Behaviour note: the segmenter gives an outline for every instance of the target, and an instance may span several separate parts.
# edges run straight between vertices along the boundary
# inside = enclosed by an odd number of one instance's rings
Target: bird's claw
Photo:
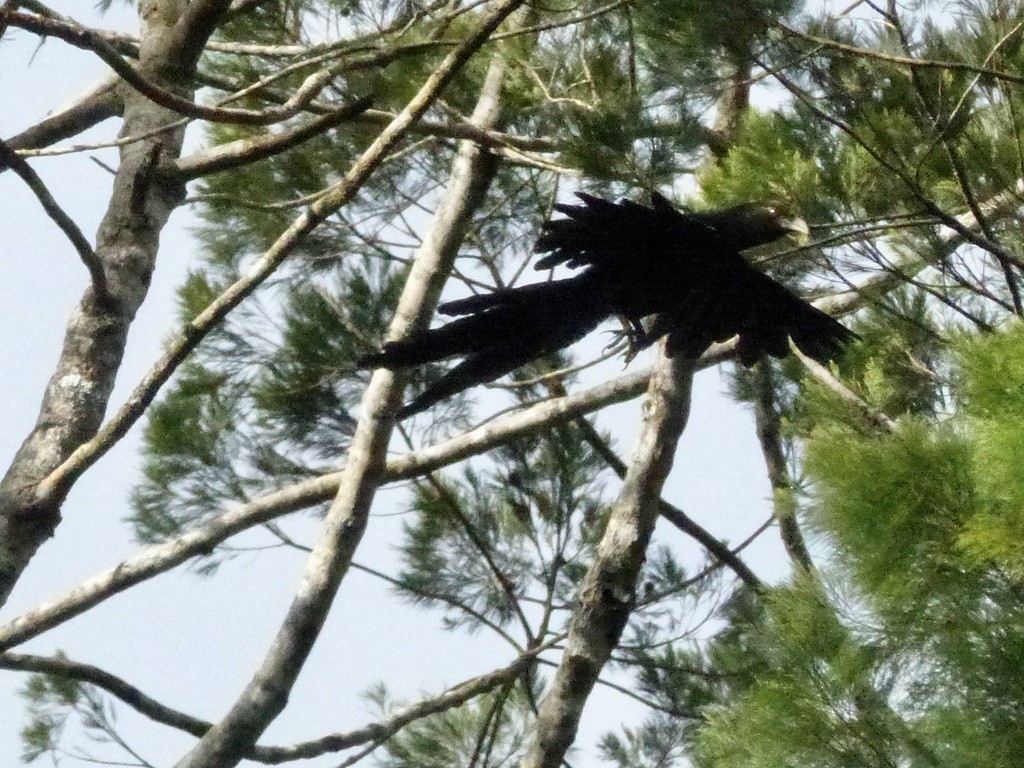
[[[607,352],[613,349],[625,340],[627,345],[624,356],[626,366],[636,357],[638,353],[649,345],[651,341],[646,330],[641,323],[622,317],[622,329],[609,331],[612,338],[603,350]]]

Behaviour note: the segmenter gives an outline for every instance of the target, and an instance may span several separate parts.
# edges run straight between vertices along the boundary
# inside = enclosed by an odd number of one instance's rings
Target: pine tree
[[[76,479],[145,414],[144,463],[128,521],[145,552],[89,587],[0,631],[0,667],[28,672],[25,759],[62,754],[72,721],[142,763],[114,716],[116,699],[198,739],[176,765],[191,768],[321,757],[396,766],[587,765],[588,753],[570,751],[593,686],[611,687],[651,713],[599,739],[600,756],[621,768],[800,766],[1011,766],[1023,749],[1021,584],[1021,368],[1019,192],[1024,166],[1020,119],[1022,11],[1015,3],[960,4],[950,16],[891,4],[835,13],[782,0],[555,4],[298,0],[286,2],[170,2],[166,22],[194,44],[165,51],[151,32],[138,43],[82,32],[33,3],[0,11],[0,22],[129,61],[141,44],[140,77],[161,88],[161,109],[121,82],[128,133],[176,120],[196,87],[213,89],[200,149],[181,151],[180,131],[142,156],[125,149],[117,188],[142,190],[110,204],[152,259],[166,215],[185,198],[196,210],[202,253],[180,290],[178,325],[165,358],[110,427],[97,432],[110,387],[44,452],[34,431],[0,490],[0,584],[5,595],[43,539]],[[489,389],[465,392],[398,426],[392,419],[404,396],[438,380],[443,364],[398,373],[364,371],[356,361],[383,341],[429,324],[439,299],[523,284],[540,223],[576,188],[605,196],[663,194],[692,209],[771,199],[812,222],[812,243],[769,247],[748,255],[765,270],[849,323],[862,339],[832,370],[796,356],[741,369],[728,342],[694,362],[657,358],[598,385],[592,344],[536,361]],[[310,553],[305,576],[274,644],[223,720],[212,724],[163,706],[100,669],[66,659],[5,651],[116,593],[185,561],[207,577],[236,552],[228,539],[242,531]],[[469,634],[490,635],[514,661],[410,705],[405,680],[370,689],[369,726],[283,748],[265,744],[262,734],[284,708],[341,585],[355,569],[387,584],[395,597],[434,614],[455,656]],[[722,541],[661,495],[686,420],[695,369],[722,364],[735,399],[751,409],[772,490],[773,521],[753,537],[780,534],[792,575],[767,584],[735,543]],[[354,562],[383,484],[406,479],[394,567]],[[595,411],[647,392],[637,451],[625,462]],[[1,144],[5,166],[31,180],[17,154],[70,136],[45,124]],[[103,321],[122,316],[95,276],[84,305]],[[97,244],[96,255],[116,289],[123,265]],[[88,348],[71,345],[59,370],[90,363]],[[61,410],[70,396],[51,390],[42,415]],[[300,516],[315,517],[321,532],[310,542]],[[682,535],[700,544],[702,555],[684,554]],[[27,509],[48,525],[23,528]],[[96,329],[69,329],[114,344]],[[348,648],[337,663],[360,664]]]

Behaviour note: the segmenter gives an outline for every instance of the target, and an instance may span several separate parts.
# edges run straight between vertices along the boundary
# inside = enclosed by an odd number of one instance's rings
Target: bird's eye
[[[775,206],[770,206],[766,209],[769,216],[775,217],[780,215],[780,210]]]

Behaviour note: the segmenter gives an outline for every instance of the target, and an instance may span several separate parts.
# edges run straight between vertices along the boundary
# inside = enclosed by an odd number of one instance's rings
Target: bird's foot
[[[612,337],[605,349],[606,353],[625,342],[626,346],[624,356],[625,364],[628,365],[637,355],[641,351],[651,344],[652,340],[643,326],[639,321],[635,321],[625,318],[621,318],[622,326],[620,330],[609,331]]]

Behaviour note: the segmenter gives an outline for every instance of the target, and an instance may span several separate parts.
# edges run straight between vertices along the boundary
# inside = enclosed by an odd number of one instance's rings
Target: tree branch
[[[728,567],[745,583],[757,592],[763,588],[762,582],[734,551],[704,528],[680,509],[659,496],[658,502],[660,515],[675,527],[701,544],[715,560]],[[590,422],[583,418],[578,418],[573,421],[583,433],[584,438],[602,457],[613,471],[621,478],[626,478],[628,467],[600,435]],[[699,370],[704,367],[699,360],[694,369]]]
[[[59,524],[62,496],[56,495],[39,502],[36,497],[40,482],[100,428],[123,356],[129,328],[148,292],[162,230],[169,216],[185,196],[183,184],[162,178],[154,171],[161,158],[166,160],[178,156],[184,131],[169,128],[140,143],[122,147],[109,201],[95,239],[95,254],[104,267],[106,286],[113,300],[102,304],[91,288],[84,293],[67,324],[60,358],[44,393],[35,426],[23,442],[0,484],[0,601],[4,601],[30,559]],[[148,64],[151,79],[165,90],[187,93],[194,74],[178,65],[176,50],[167,47],[167,33],[185,3],[144,0],[140,12],[148,14],[140,46],[140,59]],[[172,121],[168,111],[129,88],[118,88],[123,104],[123,133],[143,134]],[[0,14],[6,18],[11,12],[2,8]]]
[[[317,117],[282,133],[264,134],[218,145],[197,154],[178,159],[168,172],[183,180],[189,180],[256,162],[282,153],[312,138],[353,119],[367,110],[372,102],[372,97],[367,97],[337,109],[332,113]]]
[[[54,676],[97,686],[155,722],[172,727],[198,737],[211,727],[211,723],[163,705],[123,679],[96,666],[73,661],[62,656],[50,657],[6,652],[0,654],[0,669],[20,671]]]
[[[64,493],[82,473],[110,449],[144,413],[164,383],[210,331],[235,307],[258,288],[280,265],[305,236],[352,198],[392,149],[420,118],[457,70],[480,44],[479,30],[460,48],[452,52],[424,84],[421,89],[363,153],[342,180],[327,190],[298,217],[246,274],[230,286],[188,325],[182,335],[170,343],[165,354],[151,369],[116,415],[90,440],[81,446],[38,487],[37,496],[40,502]],[[506,0],[498,8],[504,8],[513,1]],[[492,17],[480,29],[491,23]]]
[[[921,59],[912,57],[894,55],[866,49],[810,34],[791,27],[777,20],[773,20],[773,24],[785,34],[825,48],[839,51],[857,57],[886,62],[914,69],[939,69],[974,73],[995,79],[1024,85],[1024,76],[963,62]]]
[[[754,391],[753,406],[757,436],[765,462],[773,494],[774,516],[779,526],[783,544],[792,562],[806,573],[813,573],[815,568],[796,518],[797,510],[793,486],[786,462],[781,431],[781,420],[776,404],[776,392],[772,368],[769,359],[763,359],[757,363],[752,372]]]
[[[92,51],[117,73],[123,81],[156,104],[191,118],[220,123],[251,125],[268,125],[284,121],[303,111],[334,77],[333,71],[327,68],[309,76],[295,92],[279,107],[261,111],[203,106],[163,88],[142,75],[129,63],[99,33],[76,24],[7,10],[0,8],[0,21],[45,36],[53,36],[79,48]]]
[[[77,135],[102,122],[121,113],[123,105],[116,88],[120,80],[116,75],[112,75],[86,95],[57,113],[48,117],[7,140],[8,146],[15,150],[37,149],[48,146],[58,141]]]
[[[561,638],[557,638],[524,652],[508,665],[488,673],[471,678],[439,694],[399,708],[385,718],[350,731],[331,734],[315,739],[286,746],[254,746],[244,757],[267,764],[276,764],[315,757],[348,749],[368,743],[384,741],[417,720],[458,707],[474,698],[515,680],[526,672],[535,662],[535,657]],[[4,653],[0,655],[0,668],[50,675],[94,685],[155,722],[175,728],[200,738],[213,727],[212,723],[163,705],[123,679],[92,665],[72,661],[65,658],[24,654]]]
[[[267,494],[225,513],[205,524],[158,545],[152,546],[78,586],[63,596],[0,626],[0,650],[13,647],[85,611],[116,594],[198,556],[209,554],[217,545],[240,532],[282,516],[330,499],[338,492],[344,472],[335,472]],[[405,480],[439,469],[496,447],[512,439],[541,431],[562,420],[639,396],[647,386],[650,370],[645,370],[619,378],[580,394],[536,404],[438,444],[389,461],[381,479],[381,483]]]
[[[268,494],[222,515],[197,529],[150,548],[106,571],[52,602],[0,626],[0,649],[13,647],[85,611],[108,598],[197,556],[209,553],[217,544],[251,527],[329,499],[337,492],[342,475],[339,471]],[[560,423],[639,396],[648,385],[651,369],[643,369],[574,395],[542,401],[496,419],[456,437],[388,461],[380,482],[391,482],[409,479],[488,451],[512,439],[533,434]],[[888,272],[868,279],[857,288],[817,300],[812,304],[836,317],[852,313],[871,300],[902,285],[906,279]],[[684,532],[694,537],[717,557],[729,556],[716,547],[717,540],[684,515],[679,517],[663,506],[661,513]],[[735,356],[735,340],[711,347],[696,364],[696,371],[719,364]],[[1009,208],[1017,198],[1012,191],[982,203],[994,213]],[[958,230],[940,227],[937,236],[951,248],[963,241]],[[977,226],[970,212],[957,217],[961,227]],[[729,564],[737,574],[744,567],[741,561]],[[927,266],[925,261],[912,268],[914,273]],[[748,584],[757,577],[751,573],[745,580]]]
[[[791,350],[811,373],[844,401],[852,405],[875,426],[886,432],[893,432],[898,428],[898,423],[883,412],[878,410],[863,400],[832,374],[826,367],[802,353],[790,339],[789,344]]]
[[[678,442],[688,419],[694,361],[682,359],[668,360],[662,353],[651,377],[641,433],[624,484],[614,504],[598,550],[581,586],[579,603],[573,614],[566,649],[554,680],[539,709],[535,739],[523,762],[524,768],[559,768],[575,737],[583,707],[604,666],[617,643],[631,613],[635,597],[635,589],[658,514],[657,500],[670,470]]]
[[[146,549],[78,586],[62,596],[0,626],[0,650],[16,646],[80,614],[111,597],[195,557],[209,554],[218,544],[243,531],[289,513],[304,509],[333,498],[339,488],[344,472],[335,472],[267,494],[225,513],[193,530]],[[445,467],[500,446],[511,440],[537,433],[554,425],[639,396],[648,387],[651,369],[643,369],[602,384],[581,393],[539,402],[496,419],[448,440],[388,461],[381,477],[381,484],[410,479]],[[696,539],[714,555],[725,561],[735,552],[721,552],[717,540],[683,513],[677,515],[667,506],[659,510],[674,525]],[[730,359],[734,354],[735,343],[716,345],[696,363],[695,370],[702,370]],[[739,572],[745,567],[740,560],[729,565]],[[756,581],[756,576],[750,572],[745,581]]]
[[[88,240],[77,225],[55,200],[41,179],[23,158],[18,156],[8,144],[0,139],[0,172],[5,168],[10,168],[21,178],[34,194],[48,216],[68,238],[89,271],[96,300],[100,305],[106,305],[112,300],[108,290],[103,266]]]
[[[180,53],[183,62],[191,72],[198,63],[212,33],[227,16],[230,9],[231,0],[190,0],[177,22],[173,31],[175,38],[173,46]]]

